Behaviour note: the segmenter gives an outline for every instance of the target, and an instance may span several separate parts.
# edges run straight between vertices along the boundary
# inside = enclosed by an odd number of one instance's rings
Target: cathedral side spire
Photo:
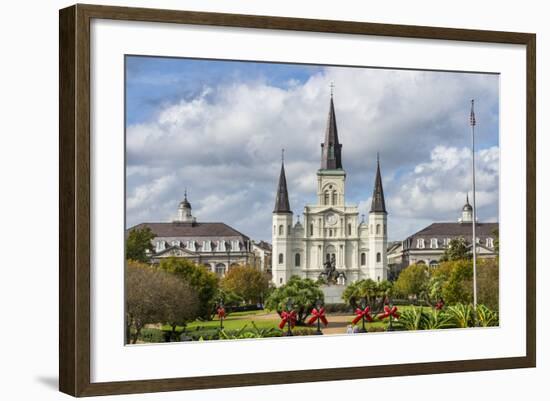
[[[370,212],[380,212],[387,213],[385,205],[385,202],[382,182],[380,170],[379,154],[377,152],[377,168],[375,182],[372,199],[371,208]]]
[[[288,194],[284,164],[284,150],[282,150],[281,170],[277,190],[275,204],[274,208],[273,213],[291,213],[289,202],[289,198]]]
[[[331,83],[331,91],[330,104],[324,142],[321,146],[322,150],[321,165],[321,169],[327,170],[342,169],[341,152],[342,145],[339,143],[337,125],[336,121],[333,97],[333,89],[334,87]]]

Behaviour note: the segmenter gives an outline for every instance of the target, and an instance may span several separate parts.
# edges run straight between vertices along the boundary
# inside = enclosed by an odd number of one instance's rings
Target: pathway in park
[[[327,318],[329,322],[328,327],[322,327],[323,333],[328,334],[345,334],[348,325],[351,324],[351,321],[354,317],[354,315],[327,314]],[[254,320],[270,320],[274,319],[276,320],[280,319],[277,313],[266,313],[264,314],[259,314],[254,316]],[[316,325],[312,326],[312,327],[316,328]]]

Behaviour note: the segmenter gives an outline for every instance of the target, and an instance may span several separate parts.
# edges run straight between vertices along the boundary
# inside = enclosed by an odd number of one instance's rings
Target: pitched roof
[[[385,206],[385,202],[383,189],[381,176],[380,171],[380,166],[379,159],[377,156],[377,168],[375,182],[373,192],[370,212],[380,212],[387,213]]]
[[[162,222],[156,223],[142,223],[128,229],[127,232],[133,229],[148,228],[158,237],[188,237],[192,238],[197,237],[241,237],[247,241],[249,237],[224,223],[216,222],[211,222],[203,223],[199,222],[195,223],[185,222]]]
[[[291,213],[289,202],[285,171],[284,166],[284,162],[282,162],[281,167],[280,175],[277,190],[275,204],[274,208],[273,213]]]
[[[445,222],[443,223],[433,223],[414,234],[410,237],[421,237],[454,236],[462,236],[466,238],[471,237],[472,231],[472,223],[455,223]],[[499,223],[476,223],[476,235],[481,236],[494,236],[493,231],[499,228]]]
[[[323,144],[321,144],[322,150],[321,165],[321,169],[342,169],[341,152],[342,145],[339,143],[338,136],[338,131],[336,121],[333,98],[331,95],[329,111],[325,135],[325,140]]]

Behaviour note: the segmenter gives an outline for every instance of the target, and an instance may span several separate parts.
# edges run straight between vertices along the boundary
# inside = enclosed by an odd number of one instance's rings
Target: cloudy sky
[[[456,221],[471,185],[471,165],[469,117],[471,98],[476,100],[476,167],[478,216],[481,221],[498,221],[498,181],[499,165],[498,120],[499,79],[497,75],[242,62],[128,56],[126,60],[126,113],[127,191],[126,210],[128,228],[141,222],[172,221],[187,188],[194,215],[201,221],[223,221],[255,239],[271,240],[271,218],[281,158],[281,148],[285,148],[285,164],[291,207],[295,215],[302,213],[304,205],[316,202],[316,172],[320,165],[320,154],[328,112],[331,81],[335,84],[334,99],[344,169],[347,173],[345,202],[358,205],[361,213],[368,214],[374,181],[376,156],[379,151],[389,221],[388,234],[390,240],[400,240],[435,221]]]

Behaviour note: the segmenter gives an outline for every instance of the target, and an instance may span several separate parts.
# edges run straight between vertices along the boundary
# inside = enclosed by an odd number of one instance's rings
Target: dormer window
[[[238,240],[233,240],[231,244],[232,251],[236,252],[240,251],[240,245]]]
[[[438,247],[438,239],[436,238],[432,238],[430,243],[430,247],[433,249],[439,248]]]
[[[225,252],[226,250],[225,241],[223,240],[219,240],[218,243],[218,251],[221,252]]]
[[[171,242],[172,246],[180,247],[180,241],[176,240],[175,240]]]
[[[166,242],[162,240],[156,243],[156,251],[158,252],[164,250],[166,247]]]
[[[488,248],[492,248],[494,247],[494,243],[492,238],[491,237],[487,237],[486,240],[486,245]]]
[[[212,245],[210,240],[204,240],[202,245],[203,251],[208,252],[212,251]]]
[[[418,238],[417,241],[417,248],[422,249],[426,248],[425,247],[425,242],[423,238]]]

